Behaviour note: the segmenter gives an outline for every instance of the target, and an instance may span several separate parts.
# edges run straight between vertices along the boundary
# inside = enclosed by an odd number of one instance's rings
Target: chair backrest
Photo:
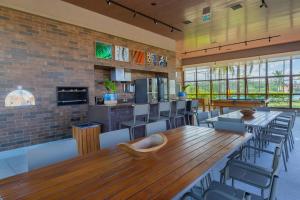
[[[186,109],[186,101],[177,101],[176,104],[176,108],[177,110]]]
[[[233,118],[223,117],[219,116],[218,119],[218,121],[230,122],[243,123],[244,122],[242,118]]]
[[[243,135],[246,131],[246,127],[244,123],[231,122],[221,121],[216,121],[215,123],[214,121],[214,126],[215,130],[228,131],[238,133],[242,133]]]
[[[210,111],[210,116],[211,118],[219,116],[219,110],[214,110]]]
[[[195,111],[198,110],[199,105],[199,101],[195,99],[196,100],[192,100],[191,103],[191,111]]]
[[[186,101],[176,101],[176,116],[178,112],[179,113],[185,114],[186,110]]]
[[[130,141],[130,137],[129,130],[127,127],[126,129],[122,129],[108,132],[102,133],[99,136],[100,143],[100,147],[101,149],[110,148],[114,148],[120,143],[128,142]]]
[[[42,144],[35,146],[37,147],[29,148],[27,152],[28,168],[29,171],[43,167],[56,163],[69,159],[76,157],[78,154],[77,144],[75,139],[64,139],[66,140],[61,140]]]
[[[146,118],[146,122],[148,122],[149,118],[150,108],[149,104],[138,104],[134,105],[133,113],[134,117],[134,123],[136,120],[137,116],[145,116]]]
[[[167,130],[166,121],[164,120],[160,121],[159,121],[151,123],[146,124],[146,132],[147,136],[151,135],[158,132],[162,132]]]
[[[159,102],[159,111],[161,112],[170,111],[171,109],[171,103],[169,102]]]
[[[268,107],[258,107],[254,109],[257,111],[265,112],[269,112],[272,110]]]
[[[232,110],[230,108],[226,107],[224,108],[223,109],[223,114],[226,114],[232,112]]]
[[[130,140],[129,129],[127,128],[123,129],[108,132],[102,133],[99,136],[100,144],[100,148],[103,149],[110,149],[114,148],[120,143],[125,142],[129,142]]]
[[[159,108],[158,117],[163,116],[165,116],[170,117],[171,115],[171,103],[169,102],[159,102]]]
[[[291,126],[293,129],[295,121],[297,115],[298,114],[294,111],[290,112],[284,112],[279,115],[279,116],[290,117],[292,121]]]
[[[207,112],[199,112],[197,115],[197,120],[200,122],[205,120],[209,118],[209,113]]]

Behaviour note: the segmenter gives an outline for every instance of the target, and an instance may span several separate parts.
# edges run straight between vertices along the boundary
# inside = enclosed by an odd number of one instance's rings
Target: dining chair
[[[215,130],[220,131],[228,131],[242,134],[246,133],[246,125],[243,123],[227,121],[216,121],[215,123],[214,121],[214,126]]]
[[[151,117],[150,116],[149,121],[153,122],[160,121],[167,121],[170,129],[171,127],[171,103],[169,102],[159,102],[158,107],[158,115],[153,117]]]
[[[185,126],[186,124],[186,118],[185,120],[186,114],[186,101],[176,101],[176,106],[174,115],[170,117],[173,119],[173,124],[176,129],[177,125],[177,120],[181,118],[183,119],[183,122]]]
[[[127,128],[124,129],[122,129],[108,132],[102,133],[99,135],[100,147],[102,149],[110,148],[114,148],[118,145],[116,144],[128,142],[130,141],[130,138],[129,129]]]
[[[242,123],[245,121],[241,118],[232,118],[219,116],[218,119],[218,121],[231,122]]]
[[[205,124],[205,125],[209,126],[210,123],[206,121],[209,117],[209,112],[199,112],[197,115],[197,123],[199,127],[201,124]]]
[[[135,139],[135,133],[134,129],[137,127],[144,126],[149,122],[150,106],[149,104],[135,104],[133,108],[133,120],[128,121],[120,123],[120,128],[124,127],[129,128],[130,134],[130,139],[133,140]],[[143,118],[143,120],[139,119],[137,118]]]
[[[165,119],[163,122],[162,120],[160,121],[154,122],[146,124],[146,134],[147,136],[160,132],[166,131],[167,129],[166,123]]]
[[[262,197],[255,194],[249,193],[243,190],[235,188],[234,187],[223,184],[220,183],[216,181],[212,181],[209,186],[208,189],[203,192],[203,194],[198,194],[193,191],[193,190],[184,194],[181,200],[234,200],[276,200],[276,194],[278,185],[278,181],[279,177],[275,174],[272,180],[272,184],[270,184],[270,190],[269,194],[267,198],[262,198]]]
[[[268,107],[256,107],[255,109],[256,111],[265,112],[269,112],[272,110]]]
[[[263,146],[263,142],[272,143],[276,145],[276,146],[280,148],[282,156],[283,163],[285,168],[285,171],[287,171],[287,163],[286,165],[287,160],[286,155],[287,151],[286,142],[286,137],[279,135],[275,135],[277,134],[273,132],[275,131],[269,131],[269,129],[266,129],[264,133],[260,133],[257,138],[257,139],[259,143],[260,144],[255,146],[260,149],[257,151],[260,152],[260,150],[264,149]],[[254,159],[256,159],[256,152],[254,155]]]
[[[295,122],[297,112],[283,112],[275,119],[273,124],[271,124],[271,126],[280,128],[284,128],[287,129],[289,125],[289,121],[291,121],[291,128],[289,136],[290,142],[292,144],[290,144],[293,149],[294,145],[294,139],[293,130]]]
[[[229,113],[233,111],[229,108],[227,107],[226,107],[224,108],[223,109],[223,114],[228,114]]]
[[[30,171],[56,163],[69,159],[73,158],[78,156],[78,152],[76,140],[74,139],[66,139],[64,140],[60,140],[52,142],[41,144],[36,146],[32,148],[29,148],[26,154],[27,159],[28,163],[28,171]]]
[[[220,113],[218,109],[210,111],[210,118],[212,118],[216,117],[220,115]]]
[[[266,129],[266,134],[278,135],[283,137],[285,138],[284,145],[286,158],[288,161],[289,155],[288,148],[291,152],[292,151],[293,145],[293,139],[292,132],[293,120],[291,117],[287,122],[286,127],[279,127],[278,124],[270,124],[267,130]],[[266,135],[261,135],[264,136]]]
[[[197,100],[192,100],[190,103],[190,107],[188,111],[185,113],[187,114],[188,124],[190,125],[192,124],[190,119],[191,117],[193,122],[193,119],[194,115],[197,119],[199,105],[199,101]]]
[[[279,147],[276,147],[275,152],[270,151],[266,150],[260,150],[265,153],[273,155],[272,165],[271,168],[267,166],[261,166],[247,162],[241,159],[234,158],[229,160],[226,165],[220,172],[221,174],[220,179],[220,183],[226,183],[226,181],[231,179],[231,184],[234,188],[234,181],[236,180],[257,188],[261,189],[261,197],[264,198],[264,191],[270,187],[272,183],[274,176],[278,174],[279,164],[280,159],[281,155],[281,151]],[[242,148],[243,152],[247,148],[258,149],[247,145]],[[243,154],[241,151],[241,156]]]

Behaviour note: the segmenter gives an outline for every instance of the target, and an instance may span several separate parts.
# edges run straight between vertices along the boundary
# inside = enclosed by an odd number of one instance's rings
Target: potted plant
[[[114,81],[109,80],[105,80],[104,83],[104,87],[106,88],[107,92],[108,93],[105,93],[103,97],[104,101],[104,104],[107,105],[116,105],[117,103],[117,94],[116,92],[117,88],[116,83],[112,82]]]
[[[179,100],[185,100],[186,98],[186,89],[192,85],[189,84],[187,85],[182,86],[182,90],[178,93]]]

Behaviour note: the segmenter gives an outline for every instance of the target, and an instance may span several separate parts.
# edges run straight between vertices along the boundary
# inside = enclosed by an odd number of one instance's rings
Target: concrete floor
[[[293,131],[295,138],[295,148],[290,154],[290,158],[287,164],[288,172],[285,172],[282,163],[280,167],[279,184],[277,190],[277,200],[300,200],[300,117],[297,117],[295,125]],[[28,171],[27,170],[26,152],[28,148],[34,148],[32,147],[27,147],[3,152],[0,152],[0,179],[1,179]],[[271,157],[265,154],[264,153],[258,161],[259,165],[267,166],[271,166]],[[247,185],[237,183],[235,186],[245,190],[253,193],[260,194],[260,191]],[[217,166],[213,171],[213,177],[215,180],[219,180],[219,170],[225,166],[225,162]]]
[[[287,166],[288,170],[287,173],[284,169],[282,159],[280,165],[279,177],[279,181],[277,189],[277,200],[300,200],[300,117],[297,117],[293,131],[295,139],[295,147],[292,152],[288,152],[290,157]],[[272,160],[272,156],[267,154],[262,154],[260,158],[258,158],[256,164],[262,166],[271,168]],[[234,187],[239,188],[251,193],[255,194],[260,195],[260,190],[256,188],[250,186],[236,181]],[[212,175],[214,180],[219,180],[219,171],[226,165],[226,160],[217,166],[212,171]],[[267,147],[270,149],[274,149],[274,146],[271,145]],[[268,191],[265,192],[265,198],[268,194]],[[231,180],[226,184],[231,185]]]

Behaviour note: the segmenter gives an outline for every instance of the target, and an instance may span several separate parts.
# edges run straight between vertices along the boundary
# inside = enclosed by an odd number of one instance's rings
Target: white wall
[[[150,45],[164,49],[175,51],[176,49],[176,41],[172,39],[166,37],[137,27],[117,20],[76,6],[60,0],[0,0],[0,5],[4,6],[45,17],[91,29],[101,32],[113,35],[135,41]]]

